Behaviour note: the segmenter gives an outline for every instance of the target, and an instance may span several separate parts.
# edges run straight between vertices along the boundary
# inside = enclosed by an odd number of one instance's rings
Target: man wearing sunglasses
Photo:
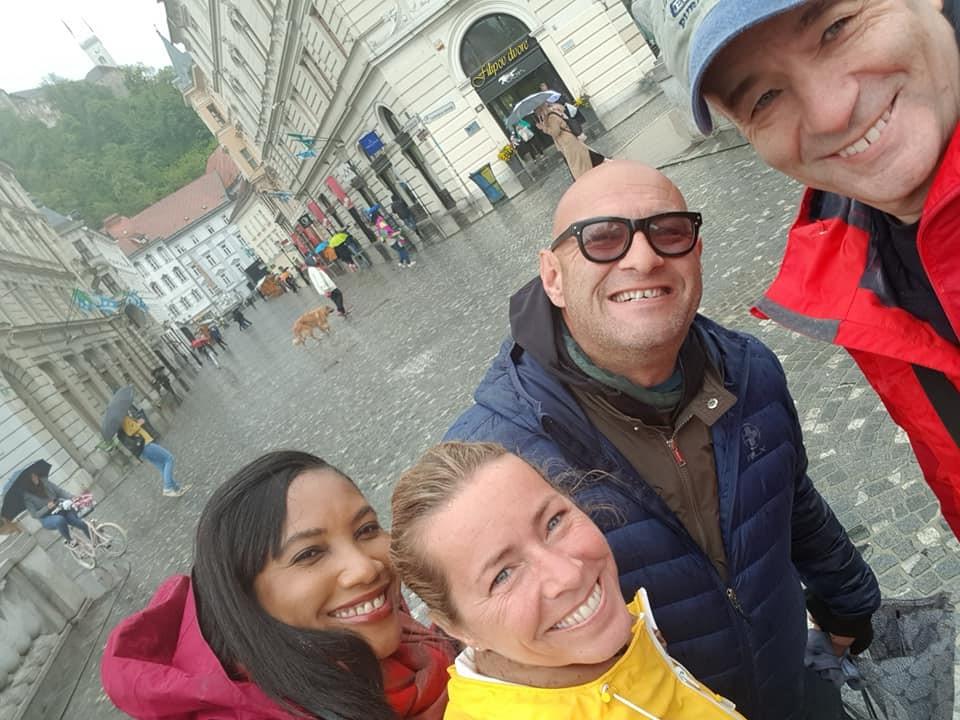
[[[702,292],[700,214],[689,211],[679,190],[657,170],[626,161],[613,161],[587,172],[564,194],[555,213],[551,245],[540,253],[540,274],[510,300],[511,335],[475,393],[475,402],[448,431],[447,439],[497,442],[543,468],[553,479],[570,481],[574,497],[604,531],[616,559],[625,597],[645,587],[671,654],[713,690],[736,702],[741,713],[753,720],[840,719],[839,692],[805,672],[806,604],[839,653],[864,650],[871,640],[870,617],[880,603],[877,581],[808,477],[800,428],[782,369],[772,352],[754,338],[730,331],[697,314]]]

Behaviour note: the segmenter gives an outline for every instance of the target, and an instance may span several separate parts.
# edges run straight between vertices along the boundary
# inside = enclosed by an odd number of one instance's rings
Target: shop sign
[[[474,88],[480,88],[488,82],[509,71],[510,66],[539,46],[534,38],[528,36],[513,44],[503,53],[480,66],[473,74],[471,82]]]
[[[379,136],[376,132],[369,132],[360,138],[358,142],[360,146],[368,157],[371,157],[384,147],[384,144]]]

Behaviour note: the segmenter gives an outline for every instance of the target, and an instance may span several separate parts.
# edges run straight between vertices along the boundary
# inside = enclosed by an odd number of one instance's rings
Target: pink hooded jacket
[[[294,720],[294,716],[284,711],[253,683],[233,680],[229,677],[204,639],[199,628],[190,577],[181,575],[170,578],[160,586],[145,609],[125,619],[111,633],[101,663],[101,680],[106,693],[120,710],[140,720]]]

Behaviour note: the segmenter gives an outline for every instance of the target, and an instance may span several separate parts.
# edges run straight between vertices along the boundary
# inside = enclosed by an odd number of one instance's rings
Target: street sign
[[[455,104],[453,101],[449,101],[424,114],[421,119],[426,124],[428,124],[451,112],[455,109]]]

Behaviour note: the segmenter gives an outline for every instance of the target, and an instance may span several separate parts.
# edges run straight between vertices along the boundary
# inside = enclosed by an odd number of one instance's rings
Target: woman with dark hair
[[[324,461],[301,451],[270,452],[240,470],[214,493],[198,521],[193,575],[169,578],[158,590],[146,609],[124,620],[110,635],[100,670],[104,688],[117,707],[136,718],[231,720],[314,718],[352,720],[407,718],[441,719],[446,703],[446,671],[455,651],[448,640],[417,624],[406,610],[388,555],[390,537],[380,526],[375,513],[351,479]]]

